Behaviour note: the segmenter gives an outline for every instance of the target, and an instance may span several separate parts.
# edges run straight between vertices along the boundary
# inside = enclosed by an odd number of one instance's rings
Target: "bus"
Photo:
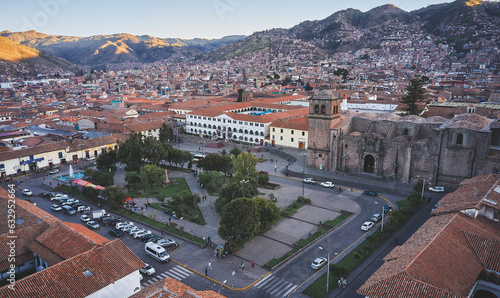
[[[206,157],[206,155],[204,154],[196,154],[194,155],[193,156],[193,162],[198,162]]]

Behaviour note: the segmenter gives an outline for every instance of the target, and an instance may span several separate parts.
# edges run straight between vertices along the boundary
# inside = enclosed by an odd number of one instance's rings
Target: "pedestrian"
[[[205,272],[205,276],[207,276],[208,270],[206,267]]]
[[[340,186],[339,188],[339,192],[343,191],[342,190]]]
[[[241,269],[244,270],[244,263],[242,260],[241,265]]]
[[[342,286],[342,282],[340,278],[338,281],[338,287],[340,288]]]
[[[169,217],[169,226],[171,222],[171,217]]]
[[[207,269],[213,270],[212,267],[211,261],[209,261],[208,264],[208,268]]]
[[[255,262],[251,262],[253,263],[251,264],[253,269],[255,266]]]
[[[217,252],[216,248],[215,250],[214,248],[214,258],[216,256]]]
[[[344,279],[342,284],[343,286],[343,288],[345,288],[347,283],[346,279]]]
[[[351,186],[351,191],[352,193],[353,189]]]

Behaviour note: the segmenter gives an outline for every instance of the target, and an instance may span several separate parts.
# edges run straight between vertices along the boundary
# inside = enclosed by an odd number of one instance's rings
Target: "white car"
[[[366,231],[370,230],[372,227],[373,229],[374,223],[370,221],[368,221],[366,222],[361,226],[361,230]]]
[[[124,233],[129,231],[135,227],[134,225],[126,225],[128,226],[124,226],[120,228]]]
[[[91,227],[91,228],[96,229],[100,227],[98,223],[92,220],[91,221],[87,221],[86,224]]]
[[[55,174],[59,172],[59,169],[55,168],[53,170],[52,168],[49,172],[49,174]]]
[[[304,178],[303,181],[304,183],[311,184],[315,184],[316,182],[314,178]]]
[[[91,220],[91,219],[90,217],[86,215],[82,215],[80,218],[82,222],[87,222]]]
[[[90,207],[86,206],[80,206],[77,208],[77,212],[81,212],[90,211],[91,209]]]
[[[23,189],[22,192],[23,195],[28,196],[32,196],[33,192],[32,194],[31,190],[27,189]]]
[[[316,270],[321,268],[322,267],[327,263],[327,259],[323,257],[318,257],[320,258],[316,258],[311,264],[311,268]]]
[[[322,187],[329,188],[333,188],[335,186],[333,182],[329,181],[325,181],[327,182],[322,182],[321,185]]]
[[[138,227],[133,227],[132,229],[127,232],[131,235],[134,233],[142,231],[146,231],[145,230]]]
[[[444,192],[444,187],[434,186],[436,187],[429,187],[429,190],[433,192]]]
[[[147,234],[151,234],[153,232],[149,231],[139,231],[132,234],[132,236],[136,239],[143,236]]]
[[[52,204],[54,205],[51,205],[51,210],[56,211],[61,211],[62,209],[62,207],[56,204]]]
[[[133,225],[131,226],[136,226],[132,223],[130,222],[119,222],[121,223],[117,223],[115,226],[115,228],[120,229],[123,227]]]
[[[140,273],[151,276],[151,275],[155,274],[155,269],[150,265],[146,263],[145,262],[145,266],[143,268],[139,269]]]

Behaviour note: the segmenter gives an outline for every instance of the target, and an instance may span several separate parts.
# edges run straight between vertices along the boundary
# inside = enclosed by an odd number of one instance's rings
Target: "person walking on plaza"
[[[241,269],[244,270],[244,263],[242,260],[241,265]]]
[[[212,268],[211,261],[209,261],[208,264],[208,268],[206,269],[214,270]]]

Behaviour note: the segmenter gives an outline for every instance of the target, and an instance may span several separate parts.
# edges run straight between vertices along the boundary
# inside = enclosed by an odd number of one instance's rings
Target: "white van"
[[[164,248],[157,244],[153,242],[147,242],[145,245],[145,252],[157,260],[163,262],[168,262],[170,258],[169,254],[167,252]]]

